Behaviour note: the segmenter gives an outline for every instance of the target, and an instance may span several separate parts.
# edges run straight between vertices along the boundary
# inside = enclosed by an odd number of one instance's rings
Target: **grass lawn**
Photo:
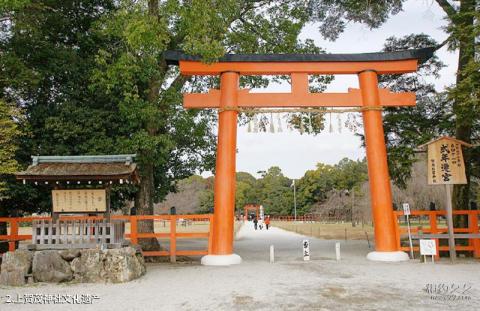
[[[368,234],[368,238],[371,242],[373,239],[373,227],[369,225],[365,225],[362,229],[362,225],[358,225],[353,228],[351,223],[320,223],[294,222],[272,221],[272,226],[297,233],[322,239],[333,239],[362,240],[366,240]]]

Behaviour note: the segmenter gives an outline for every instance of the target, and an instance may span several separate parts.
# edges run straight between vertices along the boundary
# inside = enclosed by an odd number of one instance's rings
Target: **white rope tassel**
[[[273,115],[271,112],[270,117],[270,133],[275,133],[275,130],[273,120]]]
[[[329,133],[333,133],[333,128],[332,119],[332,115],[330,112],[329,119]]]
[[[279,115],[277,113],[277,121],[278,125],[277,128],[277,132],[281,132],[279,133],[283,132],[281,121],[281,119]]]
[[[250,133],[252,132],[252,120],[249,120],[248,125],[247,132]]]
[[[302,116],[301,118],[300,116],[300,134],[303,134],[305,131],[303,120]]]
[[[259,127],[257,117],[258,116],[254,116],[253,123],[253,131],[254,133],[258,133]]]
[[[342,131],[342,120],[340,115],[337,115],[338,128],[338,132],[341,133]]]

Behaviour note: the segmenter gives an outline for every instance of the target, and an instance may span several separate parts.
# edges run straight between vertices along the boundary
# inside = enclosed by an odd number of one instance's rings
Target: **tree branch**
[[[450,19],[457,13],[456,9],[447,1],[449,0],[435,0],[439,6],[440,6]]]
[[[5,15],[0,17],[0,22],[5,22],[13,18],[13,16],[11,15]]]
[[[279,44],[275,42],[272,42],[263,36],[263,34],[258,31],[257,28],[259,28],[258,26],[247,21],[242,17],[239,18],[239,19],[242,24],[248,27],[250,31],[256,34],[259,38],[263,40],[268,44],[272,45],[274,46]]]

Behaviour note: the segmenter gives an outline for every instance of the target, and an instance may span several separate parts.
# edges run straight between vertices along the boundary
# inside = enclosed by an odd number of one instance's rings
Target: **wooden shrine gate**
[[[392,199],[382,118],[382,107],[405,106],[414,106],[416,102],[415,93],[392,93],[387,89],[379,89],[378,84],[378,74],[398,74],[415,72],[419,62],[431,57],[435,48],[422,49],[383,53],[350,54],[286,54],[252,55],[232,54],[224,56],[219,62],[211,64],[202,63],[200,58],[173,51],[167,52],[165,56],[169,65],[179,65],[181,74],[186,75],[201,75],[220,76],[220,90],[212,89],[208,94],[184,94],[184,108],[218,108],[219,117],[215,183],[214,188],[214,218],[212,254],[201,258],[204,265],[225,265],[241,263],[241,258],[233,252],[236,157],[237,119],[239,111],[248,108],[332,107],[358,107],[363,115],[372,209],[375,231],[375,241],[376,251],[368,254],[367,258],[372,260],[391,261],[408,260],[408,255],[400,250],[396,240],[396,230],[392,204]],[[357,74],[361,89],[349,89],[348,93],[309,93],[308,75],[334,75],[336,74]],[[289,75],[291,79],[291,93],[252,93],[247,89],[239,89],[239,78],[243,75]]]

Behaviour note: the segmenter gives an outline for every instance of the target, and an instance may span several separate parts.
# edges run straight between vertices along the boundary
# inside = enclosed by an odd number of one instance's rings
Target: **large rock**
[[[71,250],[47,250],[31,252],[24,250],[18,250],[14,252],[9,252],[3,255],[3,262],[1,266],[0,284],[13,286],[18,286],[26,284],[26,277],[32,272],[34,282],[63,282],[73,280],[77,282],[112,282],[114,283],[125,282],[138,278],[146,273],[145,262],[141,252],[133,247],[122,247],[124,248],[103,250],[97,249]]]
[[[0,284],[4,285],[15,286],[20,286],[26,284],[26,275],[29,274],[32,268],[32,258],[33,256],[31,252],[26,250],[17,250],[13,252],[7,252],[3,254],[1,267],[0,280]]]
[[[142,255],[137,253],[136,249],[129,247],[124,247],[124,248],[105,250],[104,257],[104,269],[102,272],[102,277],[105,281],[117,283],[130,281],[143,275],[146,271],[144,260]]]
[[[73,277],[73,273],[69,263],[64,260],[60,255],[58,251],[54,250],[48,250],[44,251],[36,251],[33,260],[32,271],[34,280],[38,282],[59,282],[70,281]]]
[[[65,250],[60,250],[59,253],[62,258],[67,261],[71,261],[76,258],[80,256],[80,249],[67,249]]]
[[[74,259],[71,263],[71,267],[73,271],[75,280],[81,282],[96,282],[101,281],[101,272],[103,269],[103,255],[101,251],[96,249],[86,249],[80,251],[80,256]]]

